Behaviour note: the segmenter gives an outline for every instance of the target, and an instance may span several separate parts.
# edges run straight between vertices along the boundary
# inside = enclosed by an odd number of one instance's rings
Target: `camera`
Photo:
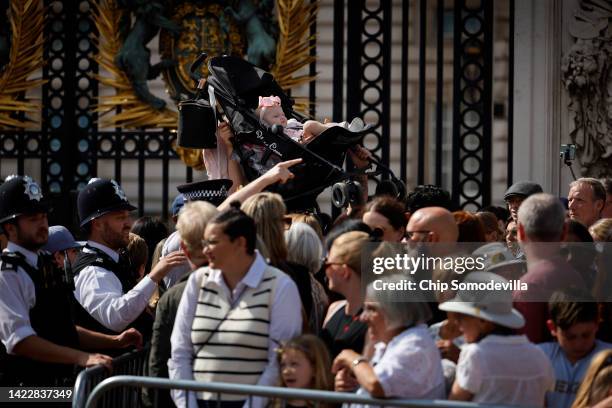
[[[576,145],[572,144],[562,144],[560,150],[560,157],[563,161],[565,165],[567,165],[571,173],[574,180],[576,180],[576,177],[572,167],[572,163],[576,157]]]
[[[363,204],[363,189],[360,183],[353,180],[345,182],[340,182],[333,185],[332,190],[332,202],[335,207],[340,208],[350,205],[348,204],[355,205]]]
[[[565,162],[570,162],[575,160],[576,154],[576,145],[572,144],[562,144],[560,150],[560,156],[564,161]]]

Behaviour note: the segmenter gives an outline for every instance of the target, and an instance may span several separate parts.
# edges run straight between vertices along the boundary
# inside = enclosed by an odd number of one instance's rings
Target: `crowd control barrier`
[[[155,389],[181,389],[191,391],[208,392],[217,394],[220,401],[220,394],[236,394],[245,395],[245,399],[251,401],[253,397],[273,398],[283,400],[305,400],[315,402],[315,407],[322,403],[333,404],[355,404],[384,407],[423,408],[427,407],[446,408],[501,408],[501,405],[487,405],[474,403],[443,400],[376,399],[368,396],[360,396],[350,393],[262,386],[254,386],[238,384],[207,382],[207,383],[190,380],[173,380],[157,378],[125,375],[120,375],[105,379],[95,387],[87,399],[85,408],[96,408],[100,406],[100,402],[106,399],[107,394],[111,393],[118,388],[131,388],[138,390],[142,388]],[[211,405],[215,405],[214,401]]]
[[[75,382],[72,407],[79,408],[83,407],[89,395],[96,386],[111,375],[116,375],[141,376],[145,374],[144,369],[149,353],[149,347],[139,350],[132,351],[119,356],[113,359],[112,369],[112,373],[109,373],[102,364],[87,368],[80,372]],[[141,406],[140,399],[140,390],[136,390],[132,388],[126,388],[124,389],[116,389],[111,393],[105,397],[104,404],[99,406],[110,407],[117,407],[121,406],[135,408]]]

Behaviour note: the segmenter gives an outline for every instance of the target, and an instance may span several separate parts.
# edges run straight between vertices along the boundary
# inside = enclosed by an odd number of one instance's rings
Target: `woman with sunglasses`
[[[328,347],[332,359],[344,349],[351,349],[361,353],[364,346],[364,339],[367,328],[366,324],[359,320],[359,316],[362,310],[363,300],[361,290],[362,253],[370,241],[368,233],[353,231],[341,235],[335,239],[325,260],[324,266],[329,290],[340,294],[345,299],[331,304],[324,322],[321,337]]]
[[[388,196],[380,196],[371,201],[366,207],[366,212],[363,214],[362,221],[369,226],[372,230],[376,229],[380,229],[382,233],[382,240],[390,242],[399,242],[403,240],[407,222],[404,205],[395,198]]]

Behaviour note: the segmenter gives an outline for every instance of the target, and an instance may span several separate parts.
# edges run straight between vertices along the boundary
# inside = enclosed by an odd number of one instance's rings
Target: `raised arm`
[[[260,192],[267,187],[278,182],[282,184],[295,177],[294,174],[288,169],[291,167],[302,162],[302,158],[300,158],[278,163],[264,174],[231,195],[218,207],[219,211],[222,211],[228,208],[230,203],[234,201],[242,202],[251,196]]]

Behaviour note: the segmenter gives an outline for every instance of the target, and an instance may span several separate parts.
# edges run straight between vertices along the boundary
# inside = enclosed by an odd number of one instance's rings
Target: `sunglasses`
[[[414,231],[406,231],[403,237],[409,240],[415,235],[413,234],[428,234],[432,231],[428,230],[418,230]]]
[[[324,269],[326,269],[333,265],[343,265],[346,263],[342,262],[330,262],[328,259],[328,257],[325,257],[323,260],[323,265]]]

